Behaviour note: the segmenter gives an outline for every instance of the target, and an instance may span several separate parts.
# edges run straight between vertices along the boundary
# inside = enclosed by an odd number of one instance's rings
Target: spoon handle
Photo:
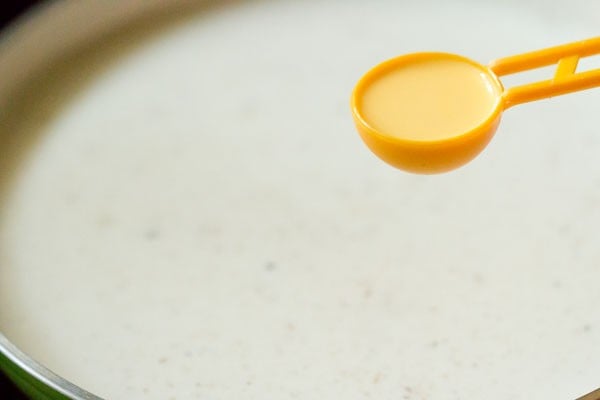
[[[537,82],[506,89],[503,94],[504,108],[508,108],[514,105],[600,86],[600,68],[581,72],[577,72],[577,65],[580,58],[600,54],[600,36],[593,38],[549,48],[503,58],[491,62],[488,67],[498,76],[502,76],[517,73],[550,65],[557,64],[556,71],[552,79]]]

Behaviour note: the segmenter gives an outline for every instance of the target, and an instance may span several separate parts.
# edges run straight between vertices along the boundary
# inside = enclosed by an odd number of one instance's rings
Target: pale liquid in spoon
[[[371,127],[385,135],[401,139],[423,141],[440,140],[465,134],[479,126],[492,115],[501,95],[495,83],[478,68],[466,62],[452,59],[432,59],[416,61],[390,68],[364,89],[361,104],[364,117]]]

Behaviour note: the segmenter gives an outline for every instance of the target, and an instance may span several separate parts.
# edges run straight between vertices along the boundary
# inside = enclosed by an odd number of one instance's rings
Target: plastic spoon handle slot
[[[518,86],[508,89],[503,93],[504,107],[508,108],[514,105],[600,86],[600,68],[582,72],[576,72],[579,59],[590,56],[600,54],[600,37],[589,39],[540,50],[499,59],[490,63],[489,67],[498,77],[556,64],[557,68],[553,78],[548,80]]]

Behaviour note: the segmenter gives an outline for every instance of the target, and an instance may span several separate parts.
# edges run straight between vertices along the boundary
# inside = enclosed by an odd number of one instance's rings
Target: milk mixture
[[[251,3],[226,3],[141,32],[132,29],[47,71],[38,81],[25,84],[6,112],[1,128],[3,177],[0,234],[0,330],[14,343],[55,372],[106,399],[344,400],[571,399],[599,387],[600,353],[600,267],[600,173],[599,90],[521,106],[503,118],[502,128],[484,154],[459,171],[430,178],[402,173],[380,162],[364,147],[353,126],[348,105],[351,90],[362,73],[381,60],[416,51],[448,51],[481,61],[597,35],[598,20],[574,1],[565,13],[537,3],[476,1],[462,3],[379,1],[267,1]]]

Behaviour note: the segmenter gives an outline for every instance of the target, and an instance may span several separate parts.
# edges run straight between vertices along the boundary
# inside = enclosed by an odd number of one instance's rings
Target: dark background
[[[41,0],[0,0],[0,35],[2,35],[4,28],[29,9],[34,5],[41,2]],[[27,398],[22,395],[6,377],[0,372],[0,399],[5,400],[24,400]],[[0,79],[6,79],[6,77],[0,77]]]
[[[1,29],[33,5],[42,2],[39,0],[5,0],[0,3],[0,29]]]

